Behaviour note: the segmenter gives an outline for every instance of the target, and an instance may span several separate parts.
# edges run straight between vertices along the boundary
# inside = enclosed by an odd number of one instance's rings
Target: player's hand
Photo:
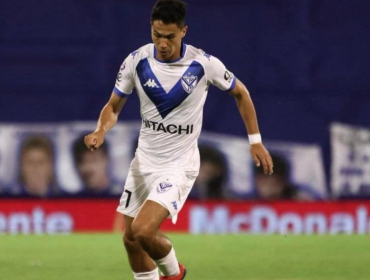
[[[262,143],[258,143],[250,146],[250,152],[253,160],[257,167],[260,167],[262,163],[262,166],[265,174],[267,174],[271,175],[273,172],[273,164],[272,159],[269,153]]]
[[[102,131],[97,131],[85,136],[84,141],[84,142],[86,146],[89,150],[93,151],[97,149],[101,146],[104,141],[104,139],[105,133]]]

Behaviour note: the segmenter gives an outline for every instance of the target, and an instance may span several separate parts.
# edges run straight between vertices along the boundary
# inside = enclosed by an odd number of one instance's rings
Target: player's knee
[[[124,245],[126,243],[135,242],[135,239],[133,234],[131,233],[126,233],[126,231],[122,237]]]
[[[141,224],[139,223],[135,223],[135,220],[132,225],[132,230],[134,239],[138,242],[144,247],[145,247],[145,245],[150,243],[153,238],[155,238],[155,232],[146,225]]]
[[[123,235],[123,242],[127,252],[129,253],[131,252],[135,252],[140,246],[133,236],[133,235],[124,233],[126,234]]]

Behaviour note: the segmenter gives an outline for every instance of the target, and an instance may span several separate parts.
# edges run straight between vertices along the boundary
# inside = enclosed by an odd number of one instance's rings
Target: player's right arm
[[[107,132],[117,123],[119,115],[129,95],[131,94],[134,87],[134,80],[133,75],[135,67],[134,64],[134,55],[130,54],[125,60],[121,66],[119,71],[117,75],[115,86],[112,93],[110,98],[107,103],[103,108],[100,114],[98,121],[97,126],[94,132],[86,136],[85,137],[85,144],[89,150],[96,150],[104,141],[104,137]]]
[[[100,114],[98,121],[97,126],[94,132],[86,136],[84,140],[86,145],[88,149],[92,150],[96,150],[104,141],[104,137],[107,132],[117,123],[119,115],[128,97],[121,97],[114,92],[112,92],[111,96],[107,103],[103,108]]]

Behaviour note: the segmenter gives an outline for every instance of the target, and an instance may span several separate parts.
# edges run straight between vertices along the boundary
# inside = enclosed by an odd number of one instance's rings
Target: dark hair
[[[21,161],[23,160],[23,156],[29,151],[35,149],[39,149],[45,152],[45,153],[50,159],[52,162],[54,159],[54,150],[52,142],[47,136],[43,135],[32,135],[30,136],[24,140],[21,146]],[[50,181],[50,185],[54,186],[55,184],[55,180],[54,167],[53,169],[53,173],[51,176]],[[18,177],[19,182],[24,183],[24,179],[23,176],[22,171],[21,171]]]
[[[284,187],[279,195],[272,199],[280,199],[284,200],[291,199],[298,199],[298,189],[296,185],[290,182],[290,165],[286,157],[286,156],[278,154],[271,153],[270,155],[272,159],[273,163],[273,172],[272,176],[278,179],[282,183]],[[256,167],[254,164],[255,175],[262,176],[266,176],[264,172],[262,167]],[[265,199],[259,193],[257,198]]]
[[[199,150],[201,163],[208,162],[212,164],[219,169],[219,173],[215,176],[208,182],[207,197],[210,198],[224,198],[224,192],[223,185],[227,178],[227,164],[225,156],[215,147],[211,145],[205,144],[199,145]]]
[[[76,139],[73,144],[73,156],[75,164],[80,164],[83,158],[83,154],[89,151],[84,142],[84,135]],[[106,155],[108,155],[108,149],[107,144],[106,142],[102,142],[104,143],[98,148]]]
[[[187,4],[180,0],[158,0],[153,7],[151,17],[151,21],[159,20],[166,24],[175,24],[179,27],[183,27],[185,23],[186,12]]]
[[[43,135],[34,135],[24,140],[23,144],[22,142],[21,153],[22,157],[26,151],[33,149],[41,149],[46,152],[46,154],[51,158],[49,159],[53,160],[54,154],[53,146],[49,138]]]
[[[290,167],[288,162],[285,157],[284,157],[280,155],[271,153],[271,155],[270,153],[273,163],[273,174],[281,176],[283,178],[288,179],[288,178],[290,175]],[[255,172],[257,174],[264,174],[264,171],[262,167],[258,167],[254,166]]]

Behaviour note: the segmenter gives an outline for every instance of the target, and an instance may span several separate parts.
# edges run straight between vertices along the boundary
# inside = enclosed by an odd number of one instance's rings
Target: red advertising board
[[[163,230],[168,231],[187,232],[195,234],[205,233],[210,234],[242,233],[259,234],[333,234],[343,233],[352,234],[370,234],[370,201],[322,202],[275,202],[271,203],[249,202],[202,202],[188,201],[181,211],[176,226],[168,219],[163,226]],[[0,233],[47,234],[78,232],[109,232],[123,228],[121,215],[115,212],[118,203],[117,199],[63,199],[47,200],[25,199],[1,199],[0,204]]]

